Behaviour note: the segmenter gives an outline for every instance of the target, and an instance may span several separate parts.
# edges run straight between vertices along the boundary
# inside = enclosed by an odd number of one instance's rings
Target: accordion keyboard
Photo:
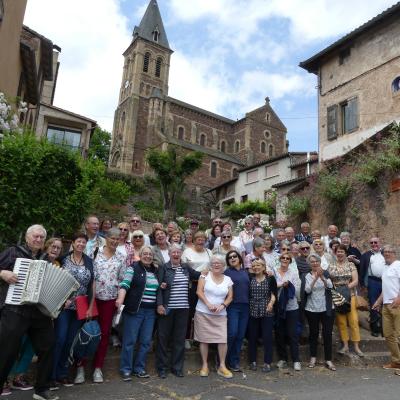
[[[16,259],[18,260],[15,265],[13,271],[18,277],[18,282],[14,284],[10,284],[5,302],[6,304],[15,305],[20,305],[22,301],[22,297],[24,290],[24,286],[29,272],[30,262],[32,260],[26,259]]]

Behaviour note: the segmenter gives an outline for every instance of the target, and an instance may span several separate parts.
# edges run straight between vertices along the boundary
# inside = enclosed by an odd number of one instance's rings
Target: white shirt
[[[144,235],[144,245],[146,246],[150,246],[150,240],[149,235],[145,234]],[[129,241],[132,241],[133,232],[129,232],[129,238],[128,236]]]
[[[169,249],[164,250],[160,249],[162,255],[165,263],[168,263],[170,261],[169,250]]]
[[[329,235],[326,235],[321,237],[321,240],[324,244],[325,251],[331,254],[332,251],[329,245],[332,240],[336,240],[340,242],[340,238],[336,237],[332,238],[329,237]]]
[[[191,248],[186,248],[183,253],[181,259],[183,263],[188,263],[191,267],[197,271],[201,272],[204,270],[208,269],[210,264],[210,260],[212,256],[212,252],[208,249],[204,249],[204,251],[200,253]]]
[[[289,269],[283,276],[277,271],[275,276],[277,285],[282,285],[286,281],[290,281],[294,286],[296,295],[293,299],[289,299],[286,307],[286,311],[291,311],[296,310],[300,307],[298,305],[298,301],[300,294],[301,282],[297,271],[294,271]],[[278,296],[279,298],[280,291],[284,288],[280,287],[278,290]]]
[[[385,266],[382,276],[382,284],[383,304],[391,304],[396,297],[400,295],[400,261],[396,260],[391,264]]]
[[[245,249],[243,244],[240,238],[238,237],[233,236],[231,242],[230,241],[231,246],[237,248],[241,254],[242,253],[245,252]],[[219,236],[218,239],[217,237],[214,244],[214,248],[217,248],[219,245],[220,247],[221,240]]]
[[[228,293],[230,287],[233,286],[233,282],[229,276],[223,275],[224,277],[223,281],[219,284],[215,283],[212,277],[212,273],[210,273],[205,277],[204,294],[210,304],[219,305],[223,303]],[[226,308],[222,308],[224,309],[218,313],[211,312],[206,305],[202,300],[198,299],[196,310],[203,313],[222,316],[227,314]]]
[[[385,260],[383,256],[380,251],[379,252],[372,254],[370,258],[370,266],[368,272],[368,274],[376,277],[381,278],[384,270],[385,270],[386,266]]]

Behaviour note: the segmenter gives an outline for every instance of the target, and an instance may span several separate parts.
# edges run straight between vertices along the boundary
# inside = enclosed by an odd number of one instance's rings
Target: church
[[[118,107],[115,112],[109,166],[110,171],[137,176],[144,176],[150,172],[145,160],[145,150],[152,147],[166,148],[170,144],[178,146],[185,152],[199,151],[204,154],[202,166],[188,182],[191,192],[192,200],[199,199],[202,192],[233,178],[240,169],[261,162],[265,159],[283,154],[288,151],[288,143],[286,139],[286,128],[272,108],[267,96],[264,105],[245,114],[245,117],[236,121],[168,96],[169,69],[173,51],[170,47],[158,5],[156,0],[151,0],[139,25],[134,28],[132,41],[123,54],[124,60]]]

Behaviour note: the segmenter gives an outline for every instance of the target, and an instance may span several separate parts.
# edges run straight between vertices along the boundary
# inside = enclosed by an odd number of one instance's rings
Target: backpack
[[[69,358],[69,362],[72,366],[75,360],[81,360],[92,357],[95,354],[101,338],[101,332],[99,324],[96,320],[90,320],[85,322],[81,329],[77,333],[71,346]]]

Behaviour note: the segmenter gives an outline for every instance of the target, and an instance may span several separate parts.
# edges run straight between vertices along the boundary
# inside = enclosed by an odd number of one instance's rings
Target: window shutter
[[[357,97],[356,97],[348,101],[349,107],[349,130],[353,130],[358,128],[358,101]]]
[[[328,140],[333,140],[337,138],[338,134],[337,132],[338,126],[337,116],[338,112],[338,105],[334,105],[327,108],[327,136]]]

